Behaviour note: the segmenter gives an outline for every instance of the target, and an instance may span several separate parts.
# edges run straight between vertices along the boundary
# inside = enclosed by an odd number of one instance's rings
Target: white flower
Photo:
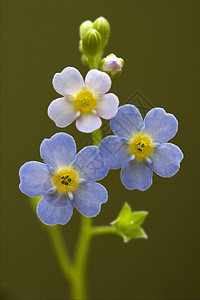
[[[100,118],[109,119],[113,118],[116,114],[118,110],[119,101],[117,96],[112,93],[105,94],[111,88],[111,78],[105,73],[95,69],[91,70],[88,72],[84,81],[79,71],[75,68],[71,67],[67,67],[60,73],[56,73],[53,79],[53,85],[56,91],[63,96],[51,102],[48,108],[48,114],[58,127],[65,127],[71,124],[75,119],[77,130],[88,133],[97,129],[101,126],[102,122]]]

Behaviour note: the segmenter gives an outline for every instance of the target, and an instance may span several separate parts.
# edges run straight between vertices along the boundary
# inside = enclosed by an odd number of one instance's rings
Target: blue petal
[[[180,162],[181,162],[183,158],[183,154],[181,150],[175,145],[170,143],[166,143],[156,147],[151,157],[150,158],[152,162],[150,166],[153,170],[155,172],[159,175],[163,177],[170,177],[177,173],[180,167]]]
[[[107,191],[101,184],[94,182],[85,182],[87,183],[82,183],[79,187],[75,195],[74,200],[74,205],[79,212],[84,215],[88,217],[93,217],[99,214],[99,213],[101,209],[101,204],[106,202],[108,197]]]
[[[174,137],[178,129],[178,122],[174,115],[165,112],[165,110],[161,108],[152,108],[147,114],[144,120],[144,132],[150,135],[155,143],[164,143],[168,141]]]
[[[44,196],[40,201],[37,207],[37,212],[38,216],[43,223],[47,225],[52,225],[61,224],[63,225],[67,223],[70,219],[72,215],[73,211],[73,202],[69,200],[67,194],[60,194],[57,192],[50,194]]]
[[[118,137],[119,136],[108,136],[102,140],[100,144],[99,149],[100,154],[103,159],[105,164],[110,168],[115,169],[120,168],[125,165],[132,159],[131,156],[130,152],[128,150],[127,139]]]
[[[153,173],[147,162],[145,160],[141,161],[134,160],[134,161],[129,162],[127,165],[122,168],[121,174],[121,178],[122,182],[126,188],[130,190],[137,189],[143,191],[147,190],[151,185],[152,183],[152,177]]]
[[[94,146],[89,146],[84,148],[77,154],[76,159],[73,164],[73,165],[78,172],[80,177],[85,179],[89,181],[94,181],[99,180],[103,178],[107,175],[109,169],[105,166],[103,161],[99,154],[99,150],[98,147]]]
[[[114,133],[120,137],[125,137],[129,139],[143,127],[143,120],[141,115],[139,111],[134,105],[126,104],[126,105],[119,107],[118,112],[114,118],[110,120],[110,126]]]
[[[74,140],[73,137],[65,133],[57,133],[54,135],[49,139],[44,139],[40,147],[40,152],[41,156],[45,162],[55,168],[60,168],[64,167],[68,165],[75,159],[76,153],[76,145]]]
[[[25,194],[31,197],[35,197],[37,196],[44,195],[48,190],[52,188],[53,184],[52,183],[50,174],[48,166],[43,163],[33,161],[25,163],[21,168],[20,167],[19,174],[21,182],[19,186],[20,190]]]

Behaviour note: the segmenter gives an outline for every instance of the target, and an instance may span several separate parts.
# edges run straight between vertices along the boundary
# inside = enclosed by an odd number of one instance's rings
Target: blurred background
[[[2,81],[1,96],[2,146],[1,166],[2,170],[1,199],[1,267],[2,299],[69,299],[69,288],[58,266],[48,237],[31,208],[30,200],[18,190],[18,170],[25,161],[40,160],[39,146],[44,138],[49,138],[58,131],[64,131],[74,136],[79,149],[88,139],[88,135],[78,132],[74,124],[60,130],[47,115],[47,108],[51,101],[59,96],[54,90],[51,82],[53,75],[67,66],[73,66],[79,69],[84,76],[88,69],[81,64],[78,48],[80,23],[87,19],[93,20],[102,15],[109,20],[111,27],[111,36],[105,51],[105,56],[112,52],[125,60],[124,70],[121,76],[113,80],[111,91],[118,95],[122,105],[136,92],[143,95],[154,106],[164,107],[166,111],[174,114],[179,121],[179,131],[172,141],[182,149],[185,155],[179,173],[170,179],[164,179],[154,174],[154,182],[151,188],[145,192],[126,190],[119,180],[120,171],[110,171],[108,176],[100,182],[109,190],[109,202],[102,206],[102,212],[94,220],[95,224],[107,225],[116,218],[125,201],[129,203],[133,210],[148,210],[149,214],[143,226],[148,236],[148,240],[134,240],[126,244],[118,236],[108,236],[95,238],[92,243],[88,269],[88,279],[91,299],[200,299],[199,271],[200,267],[199,255],[200,251],[199,226],[200,200],[199,193],[199,132],[197,132],[199,117],[199,88],[200,52],[199,27],[200,1],[168,0],[125,0],[121,1],[107,0],[96,1],[40,0],[1,0],[2,26]],[[79,228],[80,215],[75,211],[70,222],[62,228],[66,242],[72,255]]]

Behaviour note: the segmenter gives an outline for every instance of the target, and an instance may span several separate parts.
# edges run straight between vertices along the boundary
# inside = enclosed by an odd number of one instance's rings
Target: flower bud
[[[105,72],[111,77],[115,77],[120,75],[122,71],[122,68],[124,64],[124,60],[121,58],[116,57],[114,54],[110,54],[105,58],[102,59],[100,63],[100,70]]]
[[[81,59],[81,60],[84,65],[88,65],[89,64],[88,59],[85,54],[82,54]]]
[[[79,51],[82,52],[83,52],[82,41],[81,39],[79,42]]]
[[[81,40],[88,31],[89,30],[91,29],[93,25],[92,21],[88,20],[85,21],[80,25],[79,32]]]
[[[100,33],[96,30],[94,29],[90,29],[84,36],[82,40],[82,45],[84,54],[89,57],[91,57],[96,56],[96,55],[100,50],[102,45],[102,41]]]
[[[101,35],[102,41],[102,47],[103,49],[106,45],[107,44],[110,33],[110,25],[108,21],[103,17],[100,17],[96,19],[93,24],[93,28],[97,30]]]

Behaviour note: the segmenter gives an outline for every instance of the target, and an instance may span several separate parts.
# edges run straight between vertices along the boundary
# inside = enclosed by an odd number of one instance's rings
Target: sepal
[[[148,212],[144,211],[134,212],[131,211],[131,208],[128,203],[125,203],[116,220],[110,224],[116,228],[116,233],[123,237],[125,243],[132,239],[143,238],[147,239],[147,236],[145,232],[141,226],[146,218]]]

